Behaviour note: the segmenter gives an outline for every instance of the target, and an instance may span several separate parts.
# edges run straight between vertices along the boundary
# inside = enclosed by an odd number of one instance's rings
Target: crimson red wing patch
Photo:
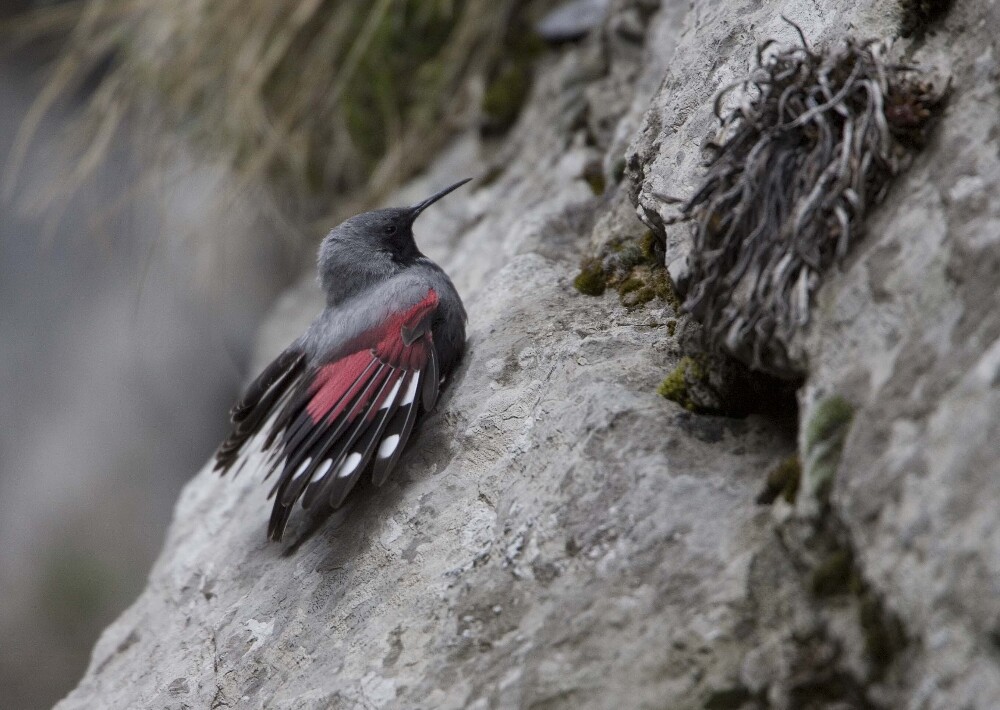
[[[308,371],[298,392],[289,399],[272,426],[265,448],[278,444],[276,467],[282,470],[270,493],[275,497],[268,532],[270,539],[280,539],[294,503],[300,498],[305,509],[320,505],[338,508],[364,472],[371,469],[375,485],[382,485],[395,466],[421,412],[434,407],[440,383],[430,324],[439,301],[436,292],[430,288],[426,297],[412,307],[387,319],[384,325],[354,341],[357,351]]]

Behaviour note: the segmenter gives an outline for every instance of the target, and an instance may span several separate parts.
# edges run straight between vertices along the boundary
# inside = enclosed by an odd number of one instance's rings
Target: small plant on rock
[[[690,286],[683,306],[704,324],[707,340],[754,368],[793,380],[802,375],[803,364],[788,349],[794,334],[808,322],[812,298],[826,269],[845,256],[862,235],[865,214],[883,199],[893,177],[902,171],[922,144],[946,94],[922,78],[915,67],[890,61],[886,43],[847,38],[825,49],[811,49],[800,30],[801,45],[771,51],[773,39],[758,47],[757,65],[748,77],[720,92],[714,107],[721,124],[704,179],[692,198],[682,205],[682,218],[694,222]],[[733,89],[742,92],[735,107],[722,110]]]

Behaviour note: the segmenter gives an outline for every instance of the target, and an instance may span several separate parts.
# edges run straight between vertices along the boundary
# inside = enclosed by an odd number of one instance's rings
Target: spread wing
[[[419,412],[432,409],[439,393],[440,375],[430,326],[439,302],[435,290],[429,289],[424,300],[386,319],[382,325],[356,339],[346,354],[304,369],[295,388],[278,393],[273,386],[257,400],[270,399],[269,413],[281,407],[271,425],[263,448],[275,451],[274,470],[281,469],[271,491],[274,501],[268,532],[270,539],[279,540],[295,502],[300,499],[304,508],[322,505],[338,508],[364,472],[371,470],[373,483],[381,485],[392,471],[414,427]],[[223,458],[232,448],[228,441],[219,451],[217,468],[229,467]]]
[[[305,353],[293,346],[282,353],[252,382],[241,399],[234,405],[230,412],[232,431],[216,452],[215,470],[228,471],[239,458],[246,443],[259,431],[270,416],[288,399],[296,384],[300,382],[306,363]]]

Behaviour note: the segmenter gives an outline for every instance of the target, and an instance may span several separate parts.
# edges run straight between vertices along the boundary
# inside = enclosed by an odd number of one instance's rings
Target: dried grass
[[[155,0],[83,0],[40,10],[6,28],[11,42],[72,27],[50,79],[24,122],[4,174],[4,190],[9,197],[43,118],[58,102],[97,77],[84,117],[73,134],[78,158],[64,181],[51,187],[39,204],[50,205],[75,191],[94,172],[113,141],[120,140],[125,119],[143,126],[138,139],[147,143],[180,134],[190,146],[231,170],[236,193],[266,184],[284,214],[300,225],[329,212],[335,197],[344,197],[340,214],[376,200],[423,167],[478,104],[470,88],[488,78],[505,52],[505,41],[527,6],[540,3],[525,0],[182,0],[166,3]]]
[[[811,301],[825,271],[844,257],[862,235],[864,215],[884,198],[892,177],[904,169],[926,136],[931,116],[942,103],[944,92],[921,80],[914,68],[887,60],[888,47],[882,42],[845,39],[824,50],[810,48],[800,30],[801,45],[772,51],[773,40],[758,48],[757,65],[747,78],[719,93],[714,107],[722,125],[700,188],[682,207],[682,218],[694,221],[690,287],[683,306],[704,324],[707,340],[753,367],[788,379],[802,376],[802,363],[788,353],[794,334],[809,322]],[[734,89],[740,89],[738,105],[723,114],[722,107]]]

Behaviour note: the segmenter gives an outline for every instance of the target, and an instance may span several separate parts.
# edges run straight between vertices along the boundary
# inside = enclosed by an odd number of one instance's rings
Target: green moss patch
[[[809,492],[818,500],[825,502],[828,498],[841,455],[854,415],[854,408],[848,401],[838,396],[831,396],[817,403],[807,424],[805,435],[804,467],[805,479]]]
[[[660,269],[645,267],[639,267],[633,271],[632,275],[617,287],[622,305],[629,307],[635,307],[646,304],[657,298],[676,306],[674,293],[664,269]]]
[[[607,287],[613,287],[619,295],[620,303],[629,308],[639,307],[657,299],[666,302],[676,310],[680,309],[680,301],[673,288],[663,262],[663,246],[651,229],[637,236],[609,242],[598,256],[584,258],[580,273],[574,280],[575,287],[582,293],[589,295],[602,295]]]
[[[706,373],[703,367],[694,357],[686,356],[680,360],[675,368],[664,379],[657,389],[659,395],[678,404],[689,411],[695,412],[700,410],[691,395],[690,388],[691,384],[705,379]]]
[[[818,600],[838,597],[851,600],[857,611],[857,619],[864,641],[864,649],[870,680],[880,680],[899,653],[904,649],[908,642],[905,626],[897,615],[887,608],[877,591],[865,581],[853,547],[845,540],[842,529],[825,555],[812,568],[809,578],[809,590]]]
[[[860,593],[859,602],[859,623],[864,634],[866,654],[870,664],[873,679],[880,679],[899,652],[907,645],[905,628],[898,616],[887,610],[879,597],[869,588]]]
[[[588,258],[582,263],[580,273],[575,277],[573,282],[574,286],[580,293],[591,296],[600,296],[605,292],[607,284],[607,277],[600,259]]]
[[[757,502],[761,504],[771,504],[781,496],[790,504],[794,504],[799,490],[802,470],[801,461],[798,456],[790,456],[768,472],[764,491],[758,497]]]
[[[585,166],[583,173],[583,178],[586,182],[595,196],[603,195],[607,186],[607,182],[604,175],[602,166],[600,161],[592,161]]]

